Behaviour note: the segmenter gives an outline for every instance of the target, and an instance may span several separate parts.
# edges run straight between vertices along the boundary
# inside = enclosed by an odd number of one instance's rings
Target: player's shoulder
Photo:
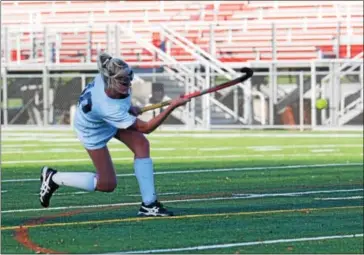
[[[100,100],[100,103],[99,108],[100,106],[102,112],[106,115],[111,115],[118,114],[116,115],[126,114],[128,111],[130,107],[130,100],[111,99],[106,96],[102,99],[104,100]]]
[[[99,75],[96,75],[91,83],[92,83],[92,87],[90,87],[90,89],[92,93],[94,98],[100,98],[98,99],[103,100],[104,96],[104,82],[102,77],[101,74],[97,74]]]
[[[94,81],[95,86],[104,86],[104,80],[101,74],[100,73],[98,74],[94,77],[93,83]]]

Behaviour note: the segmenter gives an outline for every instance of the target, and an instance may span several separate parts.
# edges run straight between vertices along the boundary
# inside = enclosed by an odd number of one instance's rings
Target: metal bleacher
[[[238,1],[149,1],[145,2],[129,1],[14,1],[1,3],[5,11],[2,14],[2,24],[9,27],[22,25],[25,31],[20,37],[22,59],[27,59],[31,54],[31,43],[29,36],[30,30],[37,31],[37,26],[46,25],[58,32],[51,38],[59,46],[60,62],[86,62],[88,43],[91,39],[91,61],[94,61],[98,49],[106,49],[108,36],[106,29],[116,23],[120,25],[129,27],[150,42],[160,43],[161,38],[156,39],[155,35],[158,31],[157,27],[162,23],[185,36],[189,40],[205,50],[210,51],[220,60],[224,62],[230,62],[254,60],[270,60],[274,58],[272,50],[272,21],[275,25],[276,47],[276,59],[281,60],[293,59],[304,60],[317,58],[319,48],[324,53],[333,53],[335,44],[334,40],[338,30],[338,21],[343,43],[340,50],[340,57],[352,57],[363,51],[362,33],[363,29],[363,7],[360,1],[339,1],[335,2],[319,1]],[[136,62],[151,62],[154,56],[131,39],[120,37],[120,43],[123,56],[127,61]],[[196,59],[180,47],[173,45],[168,52],[179,61],[192,61]],[[43,30],[33,37],[41,41]],[[210,49],[212,39],[214,43],[214,48]],[[40,52],[38,58],[43,57]]]
[[[2,1],[2,28],[3,62],[17,64],[36,64],[48,63],[91,66],[96,60],[97,54],[101,51],[119,55],[127,62],[139,67],[150,67],[157,61],[176,65],[207,61],[212,73],[229,79],[236,74],[232,67],[243,62],[272,61],[308,61],[327,58],[350,59],[359,56],[362,60],[363,44],[363,6],[361,1],[169,1]],[[216,98],[211,98],[212,123],[230,124],[247,123],[244,118],[240,118],[227,102],[232,102],[230,91],[226,90]],[[170,93],[170,97],[176,91],[184,91],[186,80],[180,77],[177,70],[171,68],[164,74],[175,91]],[[296,101],[299,95],[297,89],[281,97],[275,106],[280,113],[292,100]],[[310,81],[305,81],[304,92],[311,90]],[[255,91],[262,98],[269,98],[272,96]],[[145,80],[150,82],[157,79],[145,75]],[[241,88],[244,96],[250,93],[249,89]],[[202,123],[202,113],[198,113],[199,118],[197,122]],[[183,115],[182,111],[177,113],[176,119]],[[176,38],[183,37],[184,44]],[[197,83],[197,87],[201,88],[201,83]]]

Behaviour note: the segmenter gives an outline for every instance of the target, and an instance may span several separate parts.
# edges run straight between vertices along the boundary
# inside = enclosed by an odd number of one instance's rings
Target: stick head
[[[241,70],[241,72],[246,73],[246,76],[251,77],[252,77],[254,72],[253,71],[253,70],[247,67],[243,67]]]

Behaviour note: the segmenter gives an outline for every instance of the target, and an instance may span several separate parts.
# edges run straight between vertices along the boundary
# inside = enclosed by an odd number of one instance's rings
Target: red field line
[[[60,252],[50,249],[42,247],[31,241],[30,237],[29,236],[28,227],[26,227],[20,226],[19,228],[15,230],[15,240],[16,240],[21,244],[26,247],[36,252],[36,253],[57,254],[65,254],[65,252]],[[84,211],[85,210],[77,210],[69,212],[63,213],[62,213],[50,216],[47,216],[27,221],[24,225],[38,225],[45,222],[46,220],[54,218],[70,216],[77,214]]]

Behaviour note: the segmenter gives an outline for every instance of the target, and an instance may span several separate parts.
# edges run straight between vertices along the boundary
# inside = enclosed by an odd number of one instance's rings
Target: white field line
[[[274,197],[293,197],[305,195],[314,194],[336,193],[349,192],[363,191],[364,189],[348,189],[344,190],[326,190],[308,191],[300,192],[280,193],[276,193],[256,194],[233,194],[233,197],[248,198],[255,198]]]
[[[80,142],[77,138],[73,137],[65,138],[55,138],[33,137],[25,138],[21,137],[21,138],[16,137],[13,137],[9,138],[1,138],[2,143],[3,142],[18,142],[20,143],[7,144],[7,146],[15,146],[19,144],[21,146],[27,147],[32,146],[36,146],[32,144],[20,144],[23,142],[28,142],[33,141],[38,145],[46,146],[48,145],[46,144],[43,145],[43,143],[50,143],[48,142],[53,143],[52,146],[65,146],[64,143],[69,144],[80,144]],[[158,139],[159,140],[150,139],[148,140],[152,143],[164,143],[167,141]],[[108,143],[117,144],[121,144],[120,140],[115,139],[111,139]],[[174,143],[178,144],[184,141],[172,140],[174,141],[168,141],[168,143]]]
[[[13,137],[34,138],[38,138],[38,137],[42,138],[47,137],[52,138],[65,137],[69,138],[70,137],[76,137],[74,133],[64,133],[56,132],[52,133],[42,132],[41,133],[31,132],[23,133],[25,132],[14,132],[10,133],[6,132],[3,132],[1,136],[3,138]]]
[[[104,204],[89,205],[77,206],[54,207],[46,208],[41,208],[23,209],[9,210],[1,211],[1,213],[12,213],[23,212],[46,211],[60,210],[69,209],[73,209],[96,208],[109,207],[120,206],[124,206],[139,205],[141,202],[132,202],[128,203]],[[236,197],[232,196],[230,197],[221,197],[205,198],[191,199],[169,200],[162,201],[165,203],[170,203],[191,202],[203,202],[210,201],[233,200],[237,200],[254,198],[256,197]],[[364,189],[349,189],[347,190],[331,190],[313,191],[310,192],[316,192],[311,194],[329,193],[352,192],[362,191]],[[275,193],[270,193],[271,197],[275,197]],[[300,195],[300,192],[295,192],[298,194],[296,196]],[[257,194],[256,193],[257,197],[262,194]],[[303,194],[306,192],[301,192]],[[283,194],[285,193],[280,193]]]
[[[181,194],[177,192],[167,192],[165,193],[158,193],[158,197],[159,196],[174,195]],[[131,195],[124,195],[126,196],[135,197],[139,197],[142,195],[138,194],[129,194]]]
[[[1,190],[1,193],[5,193],[9,191],[6,190]]]
[[[19,143],[3,144],[0,146],[3,148],[16,148],[16,149],[20,148],[39,147],[43,147],[47,148],[50,147],[54,148],[71,147],[82,147],[82,145],[79,140],[72,141],[64,140],[66,141],[61,140],[50,142],[38,141],[38,140],[33,143],[22,143],[25,141],[20,140]],[[149,140],[149,141],[152,145],[157,144],[165,144],[166,142],[167,141],[157,140]],[[120,141],[113,139],[109,141],[109,144],[118,145],[123,145]],[[173,144],[177,144],[178,145],[182,143],[182,141],[175,140],[177,141],[168,141],[169,145]]]
[[[309,151],[313,152],[311,153],[324,152],[336,152],[340,150],[334,149],[313,149]]]
[[[227,150],[231,150],[239,148],[243,148],[241,147],[236,147],[238,146],[232,147],[220,147],[216,146],[218,147],[214,147],[200,148],[202,147],[198,148],[197,149],[197,150],[202,151],[218,151]],[[191,148],[194,150],[197,148]],[[188,148],[184,148],[187,150],[188,150]]]
[[[261,150],[268,149],[266,150],[272,149],[272,150],[284,148],[284,149],[289,148],[328,148],[347,147],[349,148],[354,147],[359,147],[363,148],[363,144],[302,144],[300,145],[270,145],[252,146],[248,146],[245,148],[256,150]]]
[[[87,205],[79,206],[69,206],[59,207],[39,208],[21,209],[9,210],[1,211],[2,214],[7,213],[19,213],[26,212],[45,211],[66,210],[71,209],[75,209],[96,208],[110,207],[125,206],[129,206],[140,205],[140,202],[131,202],[130,203],[126,203],[104,204]],[[241,198],[235,197],[214,197],[216,198],[200,199],[194,199],[172,200],[167,200],[162,202],[165,203],[169,203],[188,202],[194,202],[211,201],[232,200],[242,199]]]
[[[262,245],[282,243],[302,242],[322,240],[340,239],[347,238],[354,238],[363,237],[362,232],[361,234],[339,235],[327,236],[309,237],[301,238],[281,239],[261,241],[244,242],[238,243],[223,244],[207,245],[197,246],[178,248],[174,248],[158,249],[150,250],[128,251],[118,252],[106,253],[109,254],[134,254],[157,253],[173,252],[190,251],[196,251],[212,249],[226,248],[237,247],[247,246]]]
[[[7,148],[21,148],[38,147],[50,147],[54,148],[63,147],[69,147],[74,146],[78,147],[82,145],[78,142],[77,146],[75,143],[74,145],[69,143],[61,143],[51,144],[53,143],[47,144],[41,144],[37,143],[27,144],[18,143],[14,144],[2,144],[1,147],[2,149]]]
[[[257,137],[255,136],[262,137],[268,137],[266,136],[272,137],[277,136],[290,137],[294,137],[298,136],[303,137],[310,137],[314,136],[314,137],[318,136],[319,137],[324,136],[335,137],[339,136],[348,137],[362,135],[359,133],[299,133],[275,133],[269,132],[247,133],[241,132],[243,133],[232,133],[226,132],[212,133],[208,132],[204,133],[186,133],[177,132],[173,133],[154,133],[147,136],[152,137],[174,137],[178,136],[189,137],[194,137],[198,136],[205,137],[239,137],[250,136]],[[23,137],[28,138],[37,137],[35,138],[42,137],[47,137],[51,138],[62,137],[76,137],[75,132],[71,130],[71,132],[14,132],[2,132],[1,137],[5,138],[8,137]]]
[[[84,194],[88,194],[91,192],[83,191],[79,191],[75,192],[57,192],[53,194],[57,196],[68,195],[77,195]],[[39,193],[37,193],[32,195],[37,195],[38,197]]]
[[[166,160],[175,159],[179,160],[190,159],[216,159],[239,158],[271,158],[284,157],[282,158],[291,157],[310,157],[308,158],[317,157],[328,157],[328,156],[332,157],[353,156],[361,156],[361,153],[355,154],[348,152],[346,153],[335,153],[323,154],[325,153],[320,154],[316,153],[304,153],[288,154],[290,153],[282,154],[248,154],[218,155],[190,156],[167,156],[169,157],[161,156],[153,156],[152,158],[155,160]],[[2,165],[27,164],[36,164],[55,163],[64,162],[68,163],[73,162],[86,162],[91,160],[88,158],[76,158],[74,159],[67,159],[35,160],[28,160],[2,161]],[[118,158],[113,158],[112,161],[132,161],[134,157],[120,157]]]
[[[154,148],[153,145],[154,141],[151,141],[152,146],[151,150],[168,150],[199,150],[197,149],[204,150],[210,149],[215,150],[223,149],[221,150],[234,149],[247,149],[255,151],[272,151],[284,149],[294,148],[311,148],[315,149],[319,148],[323,149],[324,148],[354,148],[359,147],[363,148],[363,144],[314,144],[292,145],[272,145],[250,146],[242,146],[206,147],[187,147],[177,146],[179,147]],[[35,150],[23,150],[23,148],[30,147],[53,147],[45,150],[36,150],[35,153],[52,152],[62,152],[67,150],[59,147],[67,147],[67,149],[74,146],[79,148],[82,144],[76,144],[72,145],[68,143],[64,144],[60,143],[52,144],[43,144],[45,145],[37,144],[24,144],[21,143],[17,144],[8,144],[0,146],[4,149],[12,149],[1,152],[4,154],[10,154],[14,152],[25,153],[31,153]],[[116,151],[120,150],[121,151],[128,150],[127,148],[112,148],[110,149]],[[71,148],[74,151],[80,152],[84,152],[86,150],[82,149]],[[170,141],[168,141],[168,145],[170,145]],[[119,141],[118,145],[122,145]]]
[[[263,132],[261,133],[214,133],[210,134],[206,133],[202,134],[183,134],[179,133],[165,134],[152,134],[151,137],[171,137],[175,138],[176,136],[181,137],[205,138],[224,138],[247,137],[264,137],[273,139],[274,138],[291,138],[302,137],[309,138],[307,137],[318,138],[347,138],[351,137],[358,138],[363,138],[363,133],[352,134],[328,133],[324,134],[314,133],[307,134],[297,133],[273,133]]]
[[[8,150],[2,152],[2,154],[33,154],[56,153],[72,153],[74,152],[81,153],[85,152],[85,149],[60,148],[53,148],[46,150],[24,150],[21,148],[15,149],[17,148],[12,148],[14,149],[6,149]],[[152,148],[152,151],[188,151],[192,150],[203,151],[224,151],[238,149],[246,149],[243,147],[236,146],[234,147],[208,147],[204,148],[198,147],[188,147],[184,148],[178,147]],[[109,148],[109,151],[114,152],[119,152],[130,151],[129,149],[125,148]],[[267,149],[263,148],[264,149],[253,149],[251,150],[258,151],[272,151],[272,149],[268,148]],[[278,149],[273,149],[276,151],[282,150],[282,148]],[[358,146],[354,146],[352,147],[356,147]],[[40,145],[36,146],[39,147]]]
[[[339,197],[323,198],[315,198],[315,200],[350,200],[363,199],[363,196],[353,196],[349,197]]]
[[[76,192],[58,192],[54,193],[54,196],[74,195],[90,194],[93,192],[83,191],[80,191]],[[158,196],[172,195],[176,195],[180,193],[176,192],[168,192],[166,193],[158,193]],[[139,197],[142,195],[138,194],[129,194],[131,195],[124,195],[126,196],[135,197]],[[36,195],[39,196],[39,193],[35,193],[32,195]]]
[[[7,150],[2,152],[2,154],[39,154],[58,153],[82,153],[87,151],[84,149],[63,148],[49,148],[51,149],[43,150],[32,150],[14,149],[7,151]],[[110,148],[109,151],[115,152],[130,151],[129,149],[125,148]],[[157,151],[163,149],[157,148],[156,148]],[[36,146],[39,147],[40,145]]]
[[[240,171],[246,171],[269,170],[280,170],[291,169],[314,168],[319,168],[336,167],[359,166],[363,166],[363,163],[346,163],[342,164],[322,164],[300,165],[274,166],[254,167],[249,167],[227,168],[207,169],[185,170],[155,172],[154,174],[157,175],[182,174],[199,173],[221,172]],[[20,182],[39,181],[39,176],[38,178],[16,179],[2,179],[1,181],[2,183],[11,182]],[[117,174],[118,177],[124,177],[135,176],[135,174]]]
[[[87,151],[84,149],[61,148],[51,148],[53,149],[43,150],[29,150],[15,149],[4,151],[3,150],[2,154],[25,154],[23,153],[29,154],[60,153],[72,153],[76,152],[79,153],[83,153]],[[203,151],[214,151],[231,150],[235,148],[233,147],[228,147],[212,148],[190,147],[182,148],[170,147],[166,147],[164,148],[152,148],[153,151],[188,151],[192,150]],[[114,152],[118,152],[131,151],[127,148],[109,148],[109,151]],[[240,147],[234,147],[237,148],[242,148]]]
[[[363,133],[354,133],[350,134],[340,133],[274,133],[270,132],[252,133],[189,133],[180,133],[175,133],[156,134],[156,133],[147,136],[150,137],[166,138],[173,137],[173,138],[177,137],[191,138],[189,137],[198,138],[224,138],[247,137],[255,137],[278,138],[297,138],[301,137],[306,138],[363,138]],[[68,134],[52,133],[45,133],[47,132],[40,133],[36,133],[29,132],[25,133],[2,133],[2,139],[12,138],[13,135],[15,138],[20,137],[27,139],[38,138],[43,139],[41,138],[47,137],[51,138],[58,137],[77,137],[72,133]]]
[[[336,193],[363,191],[364,189],[351,189],[349,190],[337,190],[315,191],[298,192],[284,193],[277,193],[255,194],[232,194],[232,197],[236,197],[244,199],[257,198],[283,197],[294,197],[307,195],[312,194]],[[338,200],[357,199],[364,198],[361,196],[353,196],[351,197],[347,197],[325,198],[315,198],[315,200]],[[93,192],[81,191],[80,191],[78,192],[60,192],[53,194],[56,195],[70,195],[89,194]],[[157,194],[161,196],[166,195],[175,195],[180,194],[177,192],[169,192],[165,193],[159,193]],[[141,195],[139,194],[131,194],[129,195],[124,195],[127,196],[134,197],[138,197]],[[39,195],[37,192],[36,194],[32,194],[35,195]]]
[[[186,136],[178,134],[176,135],[170,136],[166,136],[166,138],[172,137],[175,138],[178,136],[178,138],[192,138],[196,139],[201,138],[218,139],[246,137],[259,137],[275,139],[276,138],[362,138],[362,136],[354,135],[356,136],[330,136],[332,135],[326,136],[299,136],[301,135],[293,136],[281,136],[273,135],[275,136],[263,135],[240,136],[229,135],[225,136],[217,135],[216,137],[215,135],[209,136],[203,135],[205,136]],[[38,137],[3,137],[0,139],[4,142],[17,141],[21,142],[30,141],[38,142],[57,143],[65,142],[63,143],[79,143],[79,141],[76,137],[64,138],[49,138],[40,136]],[[113,139],[109,141],[112,143],[121,143],[117,140]],[[182,142],[184,141],[179,141]]]
[[[251,148],[253,151],[281,151],[283,148],[279,146],[273,147],[275,146],[263,146],[259,147]],[[311,148],[309,147],[299,147],[302,148]]]
[[[27,142],[31,141],[38,142],[52,142],[56,143],[61,142],[68,142],[66,143],[73,142],[78,142],[80,141],[76,138],[47,138],[43,137],[39,136],[41,137],[3,137],[1,138],[2,142],[16,141],[23,142]]]

